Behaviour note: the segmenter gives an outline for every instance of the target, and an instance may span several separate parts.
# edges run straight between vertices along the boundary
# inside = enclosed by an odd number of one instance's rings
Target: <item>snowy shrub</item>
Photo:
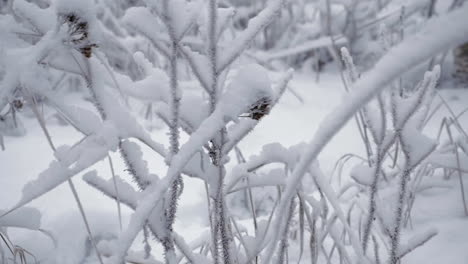
[[[361,129],[364,136],[368,155],[366,163],[360,164],[353,168],[351,175],[360,190],[369,188],[369,202],[367,216],[364,222],[362,236],[363,250],[366,251],[371,237],[371,229],[374,221],[378,220],[390,242],[390,256],[393,263],[397,263],[402,256],[399,255],[399,239],[403,222],[407,222],[411,213],[408,195],[410,186],[414,188],[427,174],[428,165],[424,162],[433,152],[437,145],[434,141],[423,135],[422,131],[427,120],[435,92],[435,88],[440,75],[440,69],[437,65],[432,71],[427,73],[422,81],[411,91],[407,91],[394,87],[388,94],[384,92],[361,110],[360,114],[362,125]],[[354,64],[347,50],[343,48],[342,53],[344,62],[347,67],[347,85],[351,88],[358,77]],[[377,239],[373,237],[374,246],[378,249]],[[396,201],[395,204],[388,205],[388,201]],[[361,225],[361,218],[357,225]],[[378,251],[374,255],[378,257]]]
[[[406,71],[424,63],[436,54],[465,41],[468,29],[464,21],[468,8],[464,6],[424,25],[422,32],[386,46],[379,61],[367,72],[359,74],[349,52],[343,48],[342,55],[346,71],[342,77],[350,94],[323,122],[310,142],[286,147],[275,141],[266,145],[253,156],[245,157],[239,144],[265,117],[273,114],[292,77],[292,70],[274,74],[266,69],[270,61],[312,49],[341,45],[347,42],[328,38],[335,34],[347,34],[346,23],[336,17],[343,12],[359,21],[360,4],[351,13],[349,3],[321,1],[316,9],[322,16],[299,22],[309,11],[301,8],[309,5],[308,1],[269,0],[255,11],[236,18],[234,7],[214,0],[78,1],[69,0],[43,1],[14,0],[1,7],[0,26],[1,60],[0,75],[0,135],[24,134],[18,113],[36,120],[54,156],[48,167],[24,187],[18,202],[0,213],[0,234],[6,247],[0,244],[3,260],[12,259],[14,263],[23,263],[35,256],[10,241],[6,230],[12,226],[41,231],[39,210],[23,207],[67,182],[78,209],[85,232],[75,236],[61,236],[56,242],[57,252],[40,261],[44,263],[63,263],[70,249],[62,245],[77,239],[78,254],[66,261],[88,263],[160,263],[160,258],[166,263],[284,263],[290,260],[333,263],[380,263],[381,256],[396,264],[404,256],[436,235],[437,231],[429,230],[418,235],[405,244],[401,243],[401,231],[411,220],[411,211],[418,192],[432,186],[422,179],[433,175],[436,169],[445,169],[449,175],[458,171],[462,187],[460,157],[466,146],[466,136],[452,137],[452,129],[461,131],[454,116],[443,123],[451,140],[443,144],[425,136],[423,130],[432,113],[431,108],[441,69],[432,60],[430,69],[415,87],[399,85]],[[316,158],[332,138],[354,116],[368,154],[351,172],[352,182],[336,189]],[[205,233],[193,241],[187,241],[173,225],[178,218],[179,200],[188,187],[185,183],[188,177],[200,181],[205,188],[208,222]],[[88,220],[73,178],[80,173],[87,184],[116,202],[120,230]],[[57,145],[49,130],[51,117],[71,126],[81,136],[69,145]],[[234,215],[235,195],[245,196],[244,204],[249,214],[248,223]],[[293,35],[315,23],[316,19],[326,20],[312,38]],[[286,49],[278,53],[249,52],[249,48],[261,41],[264,49],[271,49],[276,45]],[[168,128],[167,138],[154,138],[151,128],[163,126]],[[109,162],[109,178],[93,169],[101,161]],[[449,155],[458,165],[436,164],[438,155]],[[131,212],[128,224],[122,219],[122,204]],[[127,175],[116,172],[114,163],[123,163]],[[163,257],[158,256],[153,248],[155,244],[162,246]],[[262,188],[270,204],[259,202]],[[156,158],[144,157],[143,149],[149,149]],[[76,96],[79,104],[69,103],[68,95]],[[161,171],[149,170],[154,163],[161,164]],[[248,2],[238,1],[239,8],[248,8]],[[143,250],[134,242],[143,237]],[[114,152],[120,154],[120,162],[111,157]],[[312,42],[299,46],[306,38]],[[329,55],[339,57],[332,50]]]
[[[393,45],[399,43],[402,39],[419,31],[428,19],[454,9],[462,3],[462,1],[453,1],[453,3],[444,3],[440,1],[428,0],[402,1],[398,0],[378,1],[370,0],[352,1],[336,0],[338,1],[324,0],[317,1],[299,0],[297,1],[286,1],[286,6],[279,14],[277,19],[272,23],[256,38],[249,55],[262,64],[274,69],[283,68],[289,66],[304,67],[310,67],[315,71],[321,71],[324,65],[330,62],[340,63],[339,49],[344,46],[348,48],[360,67],[366,70],[370,69],[384,53],[379,44],[381,40],[382,31],[387,32],[388,41]],[[249,18],[257,14],[266,3],[262,1],[231,1],[233,6],[239,7],[234,17],[236,26],[233,30],[244,28]],[[441,55],[433,59],[440,64],[445,60],[446,56]]]

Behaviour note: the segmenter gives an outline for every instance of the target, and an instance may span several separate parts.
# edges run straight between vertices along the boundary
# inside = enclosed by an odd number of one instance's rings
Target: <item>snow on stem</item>
[[[224,154],[227,155],[248,133],[252,131],[259,122],[259,120],[251,119],[244,119],[234,126],[232,130],[229,130],[229,141],[225,145],[223,149]],[[291,69],[284,73],[273,89],[276,95],[270,107],[273,108],[278,102],[281,97],[284,93],[287,87],[290,80],[292,79],[294,71]]]
[[[465,20],[468,12],[468,6],[464,6],[456,11],[453,11],[444,16],[430,20],[419,34],[409,37],[393,48],[385,55],[381,59],[370,72],[361,77],[355,84],[356,90],[352,92],[348,98],[330,114],[325,118],[298,164],[291,175],[278,208],[277,215],[274,222],[274,229],[280,233],[286,228],[282,218],[287,210],[289,204],[296,192],[296,188],[309,167],[312,161],[316,159],[321,151],[333,137],[357,111],[394,80],[410,68],[415,66],[431,57],[435,54],[458,44],[462,43],[468,39],[468,25]],[[359,258],[365,262],[362,249],[356,249]],[[272,241],[268,247],[276,247],[276,241]],[[268,260],[272,257],[267,255],[265,259]],[[445,30],[450,27],[452,30]]]
[[[407,243],[403,245],[400,245],[398,252],[398,258],[400,259],[411,252],[415,249],[423,245],[431,239],[438,234],[438,230],[433,228],[431,228],[414,236],[410,239],[409,239]]]
[[[246,47],[255,37],[258,33],[271,23],[271,22],[281,11],[281,9],[285,2],[285,0],[272,0],[267,6],[264,10],[263,10],[256,16],[250,20],[247,28],[240,34],[236,38],[229,46],[230,47],[223,51],[223,56],[219,58],[219,61],[216,69],[217,73],[222,71],[233,62],[236,58],[240,56],[242,52]]]
[[[116,254],[113,258],[116,264],[123,259],[136,236],[145,224],[146,220],[161,200],[169,187],[176,181],[178,176],[192,157],[195,154],[209,141],[225,127],[228,122],[237,118],[240,114],[244,112],[255,102],[266,95],[271,95],[271,89],[267,80],[267,74],[258,66],[254,65],[245,67],[240,72],[238,78],[231,83],[228,90],[221,98],[214,112],[200,124],[199,128],[193,132],[191,136],[176,155],[172,159],[170,165],[164,178],[156,184],[150,185],[145,191],[146,195],[140,200],[139,204],[131,218],[128,228],[121,235],[118,240],[118,246]],[[247,78],[250,75],[254,75],[257,79]]]
[[[168,0],[163,0],[163,10],[165,14],[163,17],[167,28],[170,40],[169,67],[170,99],[169,103],[170,109],[169,132],[169,137],[170,147],[169,154],[166,158],[170,164],[172,158],[179,150],[180,127],[179,122],[179,113],[180,109],[181,93],[178,86],[177,65],[178,33],[175,18],[171,12],[171,2]],[[174,222],[178,204],[179,190],[183,183],[183,181],[180,172],[176,180],[171,183],[168,200],[169,202],[167,207],[164,212],[166,225],[165,237],[161,240],[164,248],[164,253],[167,264],[175,264],[176,262],[174,242],[172,235]]]

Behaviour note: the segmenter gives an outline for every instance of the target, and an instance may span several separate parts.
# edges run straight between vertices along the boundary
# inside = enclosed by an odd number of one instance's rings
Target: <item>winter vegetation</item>
[[[468,165],[468,89],[468,0],[75,0],[0,0],[0,264],[87,264],[268,264],[301,263],[324,264],[369,264],[466,263],[468,256],[468,192],[465,188]]]

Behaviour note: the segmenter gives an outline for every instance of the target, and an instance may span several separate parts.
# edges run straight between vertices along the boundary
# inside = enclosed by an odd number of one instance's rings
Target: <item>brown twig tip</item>
[[[13,107],[18,110],[22,109],[24,105],[24,103],[22,99],[14,99],[12,102]]]
[[[82,53],[86,58],[90,58],[92,54],[92,48],[98,47],[97,44],[93,43],[89,40],[89,27],[88,22],[83,20],[82,18],[77,15],[73,13],[70,13],[63,15],[63,23],[66,23],[70,29],[68,31],[70,35],[70,41],[80,53]]]
[[[267,97],[263,97],[257,101],[250,107],[249,111],[246,116],[247,117],[251,118],[258,121],[266,115],[270,113],[271,107],[271,99]]]

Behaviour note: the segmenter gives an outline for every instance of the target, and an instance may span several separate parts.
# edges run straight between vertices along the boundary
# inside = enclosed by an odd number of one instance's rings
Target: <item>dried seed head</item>
[[[67,16],[65,17],[68,22],[70,23],[74,23],[78,20],[77,19],[76,15],[72,14],[67,14],[69,15],[65,15]]]
[[[271,109],[271,99],[267,97],[263,97],[253,104],[250,108],[247,116],[255,120],[259,120],[269,113]]]
[[[90,58],[92,54],[92,48],[97,47],[96,44],[90,42],[89,37],[89,27],[88,22],[84,20],[77,15],[73,13],[70,13],[63,15],[63,23],[68,25],[69,30],[68,30],[70,37],[70,41],[76,49],[86,57]]]
[[[23,108],[24,105],[23,100],[19,99],[14,99],[16,100],[13,100],[12,104],[14,108],[18,110]]]
[[[92,49],[93,47],[97,47],[97,45],[95,44],[91,44],[80,48],[80,51],[85,57],[90,58],[92,54]]]

